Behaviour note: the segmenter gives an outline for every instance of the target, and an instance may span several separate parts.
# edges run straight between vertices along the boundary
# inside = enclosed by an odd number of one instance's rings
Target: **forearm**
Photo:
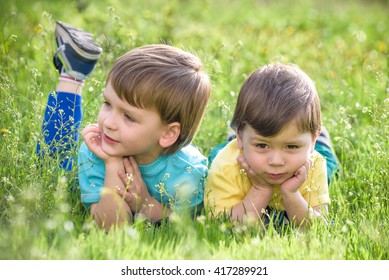
[[[118,188],[125,188],[124,182],[121,179],[118,175],[117,175],[120,170],[124,171],[124,167],[122,158],[111,158],[113,159],[109,161],[105,161],[105,170],[104,187],[108,189],[112,189],[116,190]]]
[[[319,219],[327,223],[326,219],[322,216],[321,210],[326,211],[326,205],[323,205],[321,209],[318,207],[310,207],[307,201],[303,197],[300,192],[294,192],[292,193],[283,193],[282,195],[286,211],[289,218],[290,222],[295,225],[305,227],[307,223],[311,223],[314,219]]]
[[[100,201],[91,206],[91,213],[96,222],[107,230],[113,225],[119,225],[125,223],[131,219],[131,209],[123,199],[123,198],[118,195],[117,190],[118,187],[123,188],[125,187],[123,183],[117,175],[117,171],[124,168],[121,159],[119,161],[106,163],[106,169],[104,181],[104,186],[102,190],[101,195]]]
[[[147,218],[153,221],[157,221],[167,217],[170,215],[170,209],[164,205],[154,198],[150,197],[142,199],[139,197],[135,197],[131,200],[130,205],[131,209],[133,209],[135,213],[141,213]]]
[[[246,221],[257,220],[261,218],[263,209],[267,207],[272,195],[272,188],[259,188],[252,186],[243,201],[239,203],[232,208],[232,219],[245,222]]]

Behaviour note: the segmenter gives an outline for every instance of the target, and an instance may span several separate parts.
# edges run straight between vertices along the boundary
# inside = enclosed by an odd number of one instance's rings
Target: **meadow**
[[[389,17],[389,1],[329,1],[203,0],[193,1],[83,0],[29,1],[11,1],[1,1],[0,44],[0,259],[29,260],[133,259],[138,260],[154,259],[215,260],[226,259],[311,260],[389,260]],[[193,221],[182,215],[174,215],[167,224],[157,227],[139,218],[134,224],[107,234],[94,226],[79,198],[76,169],[67,174],[58,168],[55,160],[47,158],[38,166],[35,151],[37,141],[42,140],[41,125],[43,112],[48,93],[55,88],[59,76],[51,61],[56,48],[53,34],[56,19],[92,32],[104,50],[93,74],[86,82],[84,93],[84,125],[95,122],[102,100],[101,95],[108,70],[119,55],[137,46],[154,43],[168,43],[194,53],[200,57],[212,80],[212,95],[206,114],[194,143],[206,156],[210,149],[225,140],[238,92],[245,78],[257,67],[275,61],[298,64],[315,82],[322,104],[323,123],[331,133],[334,149],[341,163],[342,173],[330,186],[331,203],[329,216],[332,225],[314,224],[308,231],[290,228],[281,232],[270,228],[266,231],[253,227],[231,223],[221,219],[212,221],[205,214]]]

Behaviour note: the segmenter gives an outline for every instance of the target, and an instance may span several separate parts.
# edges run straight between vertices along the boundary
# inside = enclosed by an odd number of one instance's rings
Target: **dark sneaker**
[[[317,140],[318,141],[325,145],[329,148],[332,149],[332,145],[331,140],[329,133],[325,127],[323,126],[322,125],[322,130]]]
[[[54,64],[57,69],[61,74],[63,67],[67,74],[76,79],[83,80],[92,73],[93,70],[102,51],[102,49],[98,43],[93,40],[93,35],[85,31],[64,23],[57,21],[55,31],[55,35],[58,49],[53,58]]]
[[[342,172],[339,160],[332,146],[332,143],[330,135],[327,130],[324,126],[322,126],[322,130],[316,141],[315,150],[317,150],[321,155],[325,157],[326,161],[327,171],[328,178],[329,178],[328,182],[329,184],[333,173],[337,178]]]

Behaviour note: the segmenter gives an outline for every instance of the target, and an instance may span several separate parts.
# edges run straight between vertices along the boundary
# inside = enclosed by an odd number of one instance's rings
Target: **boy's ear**
[[[318,135],[312,135],[312,139],[310,153],[313,153],[314,151],[315,144],[318,137]]]
[[[237,131],[236,132],[236,136],[238,148],[239,150],[243,150],[243,145],[240,133]]]
[[[180,134],[181,130],[180,123],[178,122],[174,122],[167,125],[164,132],[161,137],[159,141],[160,146],[163,148],[167,148],[174,144],[177,140]]]

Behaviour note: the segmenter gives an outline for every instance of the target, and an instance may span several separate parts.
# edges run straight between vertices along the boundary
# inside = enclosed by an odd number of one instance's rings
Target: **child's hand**
[[[272,187],[259,176],[252,170],[247,162],[244,154],[242,154],[237,157],[237,160],[241,167],[242,167],[241,172],[246,174],[252,183],[254,188],[263,188],[263,187],[267,188]]]
[[[118,194],[124,198],[124,199],[131,208],[133,212],[139,212],[139,205],[143,205],[152,199],[145,184],[141,176],[139,169],[135,160],[132,156],[123,159],[123,163],[124,165],[125,171],[120,170],[118,175],[121,179],[126,187],[125,189],[118,189]]]
[[[98,125],[96,124],[90,124],[83,129],[82,134],[83,139],[85,143],[91,152],[102,160],[107,164],[108,160],[113,160],[117,161],[118,160],[122,161],[122,158],[116,158],[112,157],[104,152],[101,147],[101,131]]]
[[[101,131],[98,125],[96,124],[91,124],[87,126],[82,130],[82,136],[85,143],[91,152],[101,159],[104,160],[108,158],[109,156],[102,150],[101,145]]]
[[[281,184],[281,191],[286,192],[297,192],[300,186],[304,183],[308,176],[312,163],[311,159],[308,159],[304,164],[303,166],[302,166],[294,172],[293,176],[291,177]]]

